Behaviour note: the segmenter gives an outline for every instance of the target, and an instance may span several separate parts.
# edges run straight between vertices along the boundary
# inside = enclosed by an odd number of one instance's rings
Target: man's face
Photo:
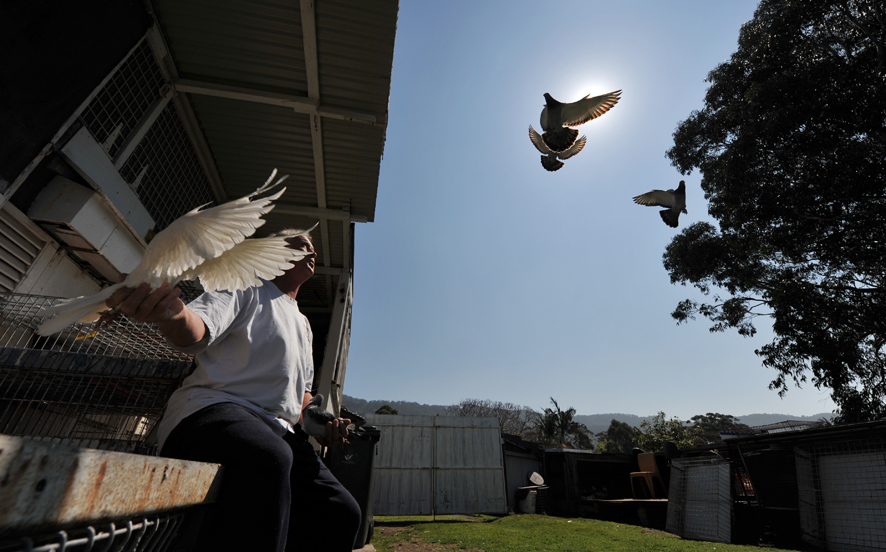
[[[293,261],[292,264],[294,265],[292,270],[297,270],[300,274],[303,270],[307,275],[306,279],[314,275],[316,254],[313,246],[310,240],[307,236],[301,235],[287,239],[288,247],[295,250],[306,251],[314,255],[309,255],[298,261]]]

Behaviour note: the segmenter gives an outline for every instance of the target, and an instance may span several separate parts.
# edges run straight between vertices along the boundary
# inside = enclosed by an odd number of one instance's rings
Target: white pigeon
[[[578,101],[570,103],[562,103],[555,99],[548,93],[544,94],[546,105],[541,112],[540,124],[544,132],[542,138],[549,149],[555,152],[563,152],[573,145],[578,135],[578,131],[570,127],[577,127],[608,112],[620,99],[621,90],[593,97],[586,96]]]
[[[273,195],[253,200],[255,196],[269,191],[284,181],[288,175],[271,184],[277,172],[276,168],[268,180],[254,192],[242,198],[208,209],[203,205],[178,218],[153,238],[145,250],[142,260],[122,282],[110,286],[93,295],[64,300],[51,307],[44,308],[36,314],[45,317],[56,315],[39,326],[36,333],[45,336],[58,332],[75,322],[93,322],[99,319],[101,313],[108,310],[105,301],[120,287],[137,287],[142,283],[148,283],[153,291],[165,282],[173,285],[183,280],[199,278],[205,291],[224,290],[233,291],[263,285],[259,278],[271,279],[282,274],[293,263],[313,253],[288,248],[286,240],[293,236],[247,240],[265,222],[261,217],[273,209],[272,202],[284,194],[286,187]]]
[[[675,228],[678,226],[678,220],[680,213],[688,213],[686,206],[685,181],[680,181],[679,185],[676,190],[671,189],[665,190],[654,190],[634,197],[633,201],[638,204],[648,206],[656,206],[666,207],[668,208],[660,211],[660,215],[663,221],[669,226]]]
[[[568,159],[579,153],[585,145],[587,140],[584,136],[575,141],[571,147],[561,152],[555,152],[549,149],[543,140],[542,136],[538,134],[530,124],[529,131],[529,138],[541,154],[541,163],[544,168],[549,171],[558,171],[564,164],[559,159]]]
[[[301,424],[306,433],[313,436],[325,436],[327,423],[336,419],[332,413],[326,410],[321,406],[324,399],[323,395],[318,393],[311,400],[303,410]]]

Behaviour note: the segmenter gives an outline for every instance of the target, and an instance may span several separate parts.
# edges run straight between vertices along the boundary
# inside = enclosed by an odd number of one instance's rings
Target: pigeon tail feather
[[[40,316],[51,316],[55,313],[54,317],[42,323],[35,332],[42,336],[48,336],[58,332],[76,322],[92,322],[96,320],[99,313],[108,310],[105,300],[124,284],[120,283],[107,287],[97,294],[85,297],[80,297],[63,302],[49,308],[43,309],[36,314]]]
[[[678,228],[679,211],[669,209],[665,209],[660,211],[660,215],[663,221],[669,226],[673,228]]]
[[[87,305],[92,305],[102,303],[107,299],[118,289],[123,286],[122,282],[103,289],[97,293],[89,296],[85,296],[62,300],[51,306],[42,309],[36,313],[37,316],[48,317],[58,313],[66,312],[77,309]]]
[[[558,170],[564,166],[564,163],[555,158],[550,156],[542,155],[541,158],[541,163],[544,168],[549,171],[553,172]]]
[[[545,132],[542,136],[544,142],[552,152],[561,152],[566,150],[574,144],[579,134],[578,129],[568,128],[564,127],[553,131]]]

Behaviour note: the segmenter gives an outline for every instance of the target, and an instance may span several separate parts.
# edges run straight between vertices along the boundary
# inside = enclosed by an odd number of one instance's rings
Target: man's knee
[[[352,495],[348,492],[346,492],[347,499],[344,501],[342,518],[343,516],[343,522],[348,524],[347,526],[352,528],[355,534],[359,529],[362,519],[362,512],[359,505]]]

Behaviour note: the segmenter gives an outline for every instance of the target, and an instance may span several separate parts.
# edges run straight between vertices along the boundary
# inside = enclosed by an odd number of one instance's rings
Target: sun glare
[[[551,92],[552,96],[563,102],[574,102],[582,98],[586,95],[595,96],[618,90],[623,87],[611,81],[613,79],[597,79],[592,81],[581,81],[574,83],[570,83],[569,87],[563,89],[561,93],[564,97],[560,97]]]

